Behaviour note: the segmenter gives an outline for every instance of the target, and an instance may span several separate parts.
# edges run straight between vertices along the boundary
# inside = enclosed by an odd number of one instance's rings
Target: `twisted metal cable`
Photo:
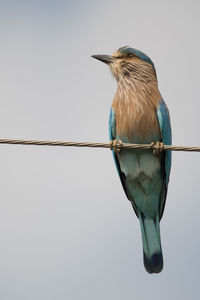
[[[160,152],[164,150],[171,151],[181,151],[200,152],[200,147],[184,146],[164,145],[161,143],[142,144],[138,144],[122,143],[121,141],[117,141],[115,140],[108,143],[88,142],[79,142],[59,141],[37,140],[32,140],[12,139],[0,139],[0,144],[30,145],[49,146],[55,146],[76,147],[83,147],[104,148],[109,148],[113,151],[118,152],[122,149],[151,149],[156,151],[160,151]]]

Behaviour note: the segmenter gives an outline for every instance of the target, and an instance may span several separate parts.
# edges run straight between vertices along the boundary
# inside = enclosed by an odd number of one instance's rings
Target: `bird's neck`
[[[117,98],[122,99],[126,99],[131,98],[131,100],[140,98],[143,101],[148,101],[152,97],[157,99],[160,95],[158,88],[156,73],[154,66],[148,63],[144,62],[140,60],[135,60],[132,63],[123,61],[116,64],[116,63],[111,65],[111,70],[118,83]]]
[[[147,77],[145,81],[145,79],[138,79],[135,75],[135,77],[120,76],[117,81],[118,85],[117,89],[116,96],[117,101],[122,101],[126,100],[126,102],[133,101],[141,102],[151,104],[157,104],[160,99],[161,101],[161,96],[159,91],[157,82],[156,77],[152,78],[151,76],[151,79]]]

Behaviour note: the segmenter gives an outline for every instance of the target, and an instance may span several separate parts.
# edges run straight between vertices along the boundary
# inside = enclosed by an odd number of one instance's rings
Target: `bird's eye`
[[[128,54],[129,59],[130,58],[133,58],[135,56],[132,54]]]

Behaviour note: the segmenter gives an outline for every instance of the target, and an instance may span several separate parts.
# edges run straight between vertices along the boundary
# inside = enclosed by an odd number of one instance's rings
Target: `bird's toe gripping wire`
[[[110,142],[109,148],[115,152],[117,154],[119,153],[123,146],[123,143],[119,140],[116,139],[111,141]]]
[[[156,142],[153,142],[149,145],[151,145],[151,149],[153,150],[153,154],[156,156],[157,156],[164,150],[164,146],[163,142],[156,141],[158,142],[154,143]]]

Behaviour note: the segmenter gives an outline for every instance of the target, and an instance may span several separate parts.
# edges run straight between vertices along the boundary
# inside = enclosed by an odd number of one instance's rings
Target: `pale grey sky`
[[[51,148],[45,147],[0,145],[1,164],[0,175],[1,189],[0,212],[0,300],[68,299],[80,300],[162,299],[194,299],[199,297],[199,255],[200,250],[199,217],[200,153],[173,153],[173,164],[166,207],[161,227],[164,262],[164,271],[158,275],[150,275],[145,272],[142,259],[142,249],[139,223],[122,189],[110,151],[102,149]],[[200,43],[199,1],[124,0],[120,2],[112,1],[0,1],[0,83],[0,138],[108,141],[108,116],[116,86],[108,68],[91,58],[91,54],[110,54],[121,46],[130,45],[147,53],[155,63],[161,93],[170,110],[173,132],[173,143],[179,145],[200,145],[199,93]]]

